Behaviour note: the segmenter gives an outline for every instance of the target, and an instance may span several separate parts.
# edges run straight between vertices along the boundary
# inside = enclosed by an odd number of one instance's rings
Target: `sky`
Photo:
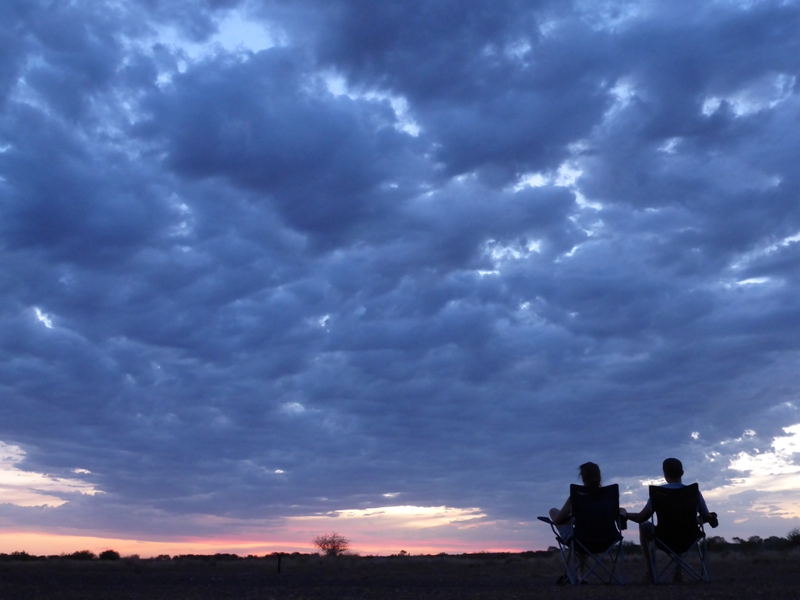
[[[800,88],[800,1],[664,0],[166,0],[86,1],[4,0],[0,8],[0,550],[44,554],[109,548],[137,554],[309,552],[316,534],[337,530],[362,554],[539,550],[553,544],[552,534],[536,517],[563,503],[583,461],[599,463],[606,483],[620,484],[622,506],[639,511],[667,456],[683,460],[687,482],[698,481],[724,538],[781,535],[800,525]]]

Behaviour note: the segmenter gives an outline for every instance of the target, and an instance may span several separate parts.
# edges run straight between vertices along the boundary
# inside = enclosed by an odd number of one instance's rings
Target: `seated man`
[[[626,512],[627,518],[635,522],[639,523],[640,543],[648,569],[649,582],[653,580],[652,564],[648,542],[655,538],[655,529],[653,523],[649,520],[654,513],[649,498],[646,506],[638,513]],[[686,487],[681,480],[684,473],[681,461],[675,458],[666,458],[662,464],[664,479],[668,482],[661,487],[668,488],[681,488]],[[710,523],[712,527],[717,527],[717,514],[709,512],[702,494],[698,492],[697,523]],[[676,577],[680,577],[680,570],[676,570]]]

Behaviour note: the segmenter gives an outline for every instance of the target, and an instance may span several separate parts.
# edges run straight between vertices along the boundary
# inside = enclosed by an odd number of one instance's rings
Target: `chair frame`
[[[573,499],[579,494],[591,494],[592,490],[601,489],[607,494],[613,491],[616,498],[616,507],[617,513],[614,523],[617,536],[604,550],[593,552],[573,534],[566,541],[561,535],[555,523],[548,517],[538,517],[539,520],[549,524],[559,545],[559,550],[564,563],[566,579],[573,585],[578,585],[586,582],[591,575],[606,584],[617,583],[621,585],[625,583],[623,570],[624,556],[623,537],[621,531],[624,527],[624,520],[618,515],[619,505],[619,493],[618,484],[598,488],[587,488],[583,486],[570,485],[570,496],[573,500],[573,515],[575,511],[576,503]],[[579,570],[580,566],[583,561],[591,561],[591,566],[580,576]],[[607,556],[612,560],[610,568],[603,562]]]
[[[686,573],[697,581],[710,582],[710,573],[708,567],[708,559],[706,536],[702,523],[696,523],[699,535],[684,552],[675,552],[662,540],[655,534],[652,540],[648,542],[650,546],[650,557],[654,584],[667,583],[671,575],[675,574],[678,569]],[[656,532],[659,507],[659,501],[654,496],[653,492],[654,488],[658,490],[656,495],[673,492],[685,493],[686,488],[694,489],[696,495],[700,495],[697,483],[682,488],[666,488],[662,486],[650,486],[651,505],[654,511],[651,521]],[[659,571],[657,564],[657,551],[663,552],[669,559],[668,563]],[[689,556],[698,556],[700,563],[699,570],[688,563]]]

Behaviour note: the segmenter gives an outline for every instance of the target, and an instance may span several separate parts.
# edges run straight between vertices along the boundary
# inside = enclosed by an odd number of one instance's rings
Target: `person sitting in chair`
[[[569,496],[561,509],[555,508],[550,508],[549,515],[550,519],[558,531],[559,536],[563,541],[564,544],[569,544],[570,540],[574,534],[572,498]],[[579,474],[584,487],[597,489],[601,488],[602,480],[600,469],[598,465],[592,462],[587,462],[579,466]],[[583,554],[579,553],[578,558],[579,562],[578,575],[582,578],[586,568],[585,562],[586,558]],[[566,580],[567,574],[559,578],[558,582],[563,584]],[[621,516],[624,516],[624,508],[619,510]]]
[[[549,516],[558,529],[560,535],[566,543],[572,535],[573,530],[572,521],[572,509],[571,498],[567,498],[566,502],[560,510],[557,508],[551,508],[549,512]],[[602,484],[601,472],[599,466],[592,462],[587,462],[579,466],[579,475],[584,486],[590,488],[600,488]],[[620,508],[620,514],[624,516],[624,509]]]
[[[653,581],[652,565],[649,544],[655,537],[655,528],[650,519],[654,513],[650,499],[639,513],[629,512],[622,509],[629,520],[639,523],[640,543],[648,569],[648,581]],[[666,458],[662,465],[664,479],[667,481],[662,487],[671,489],[687,487],[681,481],[684,473],[681,461],[676,458]],[[718,523],[716,513],[709,512],[702,494],[698,492],[697,517],[697,524],[708,523],[715,528]],[[676,570],[676,577],[680,578],[680,570]]]
[[[550,518],[556,526],[562,539],[567,542],[572,535],[573,531],[572,518],[572,509],[571,498],[567,498],[566,502],[560,510],[557,508],[551,508],[549,512]],[[585,487],[596,488],[601,487],[601,474],[599,466],[592,462],[587,462],[579,466],[579,472],[582,483]]]

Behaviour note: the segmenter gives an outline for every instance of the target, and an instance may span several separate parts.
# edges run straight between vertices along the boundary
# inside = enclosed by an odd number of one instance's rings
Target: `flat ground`
[[[711,598],[752,599],[757,598],[794,599],[800,597],[800,553],[796,552],[710,555],[711,583],[682,583],[657,586],[641,584],[644,567],[640,556],[626,556],[625,567],[628,585],[610,586],[597,583],[579,587],[557,586],[555,581],[561,571],[559,557],[525,554],[480,554],[457,556],[411,557],[350,557],[328,558],[305,555],[282,557],[282,573],[277,573],[277,558],[229,560],[221,559],[85,561],[54,560],[31,562],[5,562],[0,564],[0,600],[62,599],[66,600],[123,599],[237,599],[408,599],[577,599],[634,598],[638,599]]]

